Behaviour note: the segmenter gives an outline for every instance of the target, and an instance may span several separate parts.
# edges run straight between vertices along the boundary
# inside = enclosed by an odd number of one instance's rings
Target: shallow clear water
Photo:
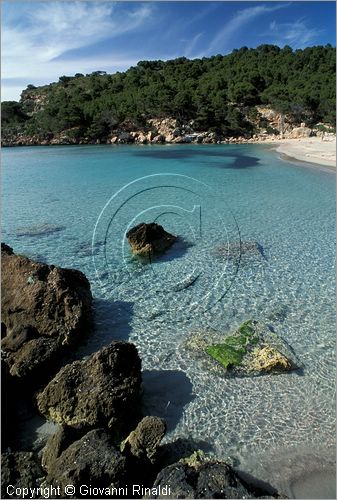
[[[220,457],[234,456],[242,469],[257,475],[291,494],[290,484],[295,478],[319,465],[328,468],[333,464],[335,437],[335,178],[333,173],[284,161],[268,148],[256,145],[215,145],[207,146],[96,146],[16,148],[3,150],[3,238],[15,251],[49,263],[81,269],[90,280],[95,301],[97,329],[80,352],[85,355],[116,339],[130,340],[137,345],[143,362],[146,411],[165,417],[169,427],[168,441],[182,436],[191,438]],[[206,373],[183,347],[184,340],[193,332],[214,329],[227,334],[249,317],[268,322],[292,346],[303,365],[303,372],[255,378],[225,379]],[[167,253],[151,262],[141,262],[131,256],[123,234],[134,224],[157,220],[170,232],[182,237]],[[263,255],[242,255],[240,259],[225,258],[229,243],[238,243],[256,241],[263,247]],[[223,246],[225,257],[219,258],[215,250]]]

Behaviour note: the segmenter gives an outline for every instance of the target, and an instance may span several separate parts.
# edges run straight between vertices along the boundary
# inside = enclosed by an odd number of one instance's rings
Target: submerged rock
[[[62,497],[65,493],[65,487],[71,484],[74,488],[74,497],[79,498],[83,497],[92,498],[89,491],[81,489],[81,485],[90,485],[91,488],[123,488],[127,483],[126,459],[115,447],[108,433],[103,429],[99,428],[88,432],[80,439],[75,441],[63,451],[60,454],[53,462],[49,464],[48,475],[46,480],[49,485],[60,488]],[[104,490],[101,491],[100,498],[120,498],[118,494],[110,496],[104,494]]]
[[[12,453],[3,453],[1,457],[1,498],[27,498],[27,492],[24,496],[24,489],[30,488],[34,489],[39,487],[44,475],[36,455],[30,452],[16,452]],[[37,498],[39,495],[34,495],[29,498]],[[18,494],[21,489],[22,495]]]
[[[138,416],[141,379],[141,362],[135,346],[131,343],[115,341],[92,355],[86,361],[76,361],[63,367],[54,378],[37,397],[38,409],[46,418],[58,423],[77,428],[109,427],[118,435],[128,430]]]
[[[239,242],[230,242],[226,244],[218,246],[215,250],[215,255],[219,258],[235,260],[239,260],[243,257],[250,257],[261,258],[266,259],[265,255],[264,250],[261,244],[255,241],[241,241]]]
[[[21,378],[39,372],[41,368],[48,371],[61,352],[68,345],[80,340],[91,329],[92,308],[92,297],[89,283],[84,274],[79,271],[71,269],[66,269],[35,262],[23,256],[15,255],[9,245],[1,244],[2,292],[1,302],[2,308],[2,321],[4,325],[5,335],[2,342],[2,347],[6,354],[6,361],[9,367],[11,375]]]
[[[267,373],[278,373],[298,369],[298,363],[290,347],[268,326],[258,321],[248,320],[241,325],[233,334],[225,337],[219,332],[194,333],[185,343],[184,347],[193,354],[194,358],[200,361],[205,369],[220,374],[251,376]]]
[[[176,241],[177,237],[165,231],[161,225],[154,223],[141,223],[129,230],[126,236],[131,247],[133,253],[137,255],[147,255],[159,252],[163,252],[167,249]]]
[[[36,226],[23,227],[17,228],[16,232],[16,236],[20,237],[24,236],[28,236],[30,237],[48,235],[64,230],[66,228],[63,226],[59,226],[47,223],[43,223],[45,224],[35,225]]]
[[[279,498],[279,496],[273,488],[268,491],[259,487],[259,488],[245,482],[231,466],[224,462],[205,459],[204,455],[196,452],[191,458],[182,460],[163,469],[158,475],[153,485],[151,497],[145,496],[145,498],[205,498],[209,499],[216,498],[228,498],[232,499],[253,498]],[[165,486],[169,486],[169,493],[166,492]]]

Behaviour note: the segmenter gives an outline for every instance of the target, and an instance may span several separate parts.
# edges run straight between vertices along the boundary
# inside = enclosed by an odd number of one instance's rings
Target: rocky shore
[[[2,333],[3,410],[2,471],[2,498],[22,498],[27,495],[24,488],[30,488],[30,498],[45,498],[46,492],[53,493],[53,498],[94,498],[130,498],[282,498],[272,486],[259,483],[253,478],[249,482],[228,463],[206,456],[198,450],[193,454],[171,442],[170,451],[161,443],[166,431],[166,424],[160,417],[143,414],[141,361],[135,346],[127,342],[114,341],[85,359],[70,359],[76,347],[92,330],[92,300],[89,283],[83,274],[78,271],[45,265],[15,254],[9,246],[2,244],[2,308],[3,312]],[[29,405],[31,414],[39,414],[58,425],[56,431],[40,449],[22,449],[15,437],[15,430],[22,424],[22,408]]]
[[[147,120],[146,125],[140,128],[133,121],[125,121],[107,137],[103,139],[93,139],[81,134],[79,127],[74,127],[55,134],[29,135],[19,132],[11,136],[2,136],[2,146],[6,147],[15,146],[30,146],[39,145],[43,146],[56,145],[109,144],[113,145],[124,144],[234,144],[274,142],[278,142],[284,139],[292,139],[307,138],[313,136],[322,137],[324,124],[318,124],[312,128],[307,127],[305,123],[297,124],[284,120],[281,115],[268,107],[260,106],[257,113],[267,124],[266,128],[262,128],[254,122],[250,123],[255,127],[256,133],[248,131],[239,136],[224,136],[213,131],[200,131],[195,129],[194,121],[186,122],[173,118],[152,118]]]

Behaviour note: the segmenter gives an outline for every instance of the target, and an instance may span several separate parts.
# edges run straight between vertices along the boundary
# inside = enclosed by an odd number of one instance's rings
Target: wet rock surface
[[[57,423],[79,428],[109,427],[117,434],[125,432],[138,416],[141,378],[141,362],[134,344],[116,341],[92,355],[86,361],[76,361],[63,367],[54,378],[37,397],[39,411],[47,418]]]
[[[165,231],[161,225],[154,223],[141,223],[127,232],[127,238],[133,253],[137,255],[147,255],[165,251],[176,241],[177,237]]]
[[[5,335],[2,341],[2,347],[6,355],[5,360],[9,367],[11,375],[20,378],[36,375],[42,368],[45,375],[67,346],[83,339],[84,335],[90,331],[92,313],[91,309],[92,299],[89,282],[83,273],[77,270],[60,268],[39,263],[22,256],[14,254],[13,250],[6,244],[1,246],[2,292],[1,302],[2,310],[2,321],[4,325]]]

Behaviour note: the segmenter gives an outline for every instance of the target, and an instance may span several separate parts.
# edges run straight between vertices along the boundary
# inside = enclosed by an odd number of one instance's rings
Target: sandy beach
[[[309,162],[318,165],[332,168],[336,168],[336,137],[330,138],[323,141],[320,137],[309,137],[311,138],[289,139],[280,140],[276,149],[276,151],[288,157],[301,161]]]

